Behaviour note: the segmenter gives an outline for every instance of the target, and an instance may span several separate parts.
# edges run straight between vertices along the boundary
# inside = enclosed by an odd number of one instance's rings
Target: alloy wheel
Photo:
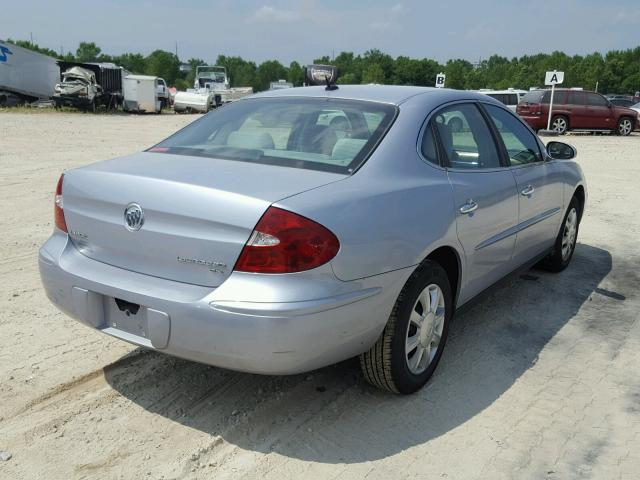
[[[405,348],[405,356],[408,368],[413,374],[418,375],[424,372],[436,356],[442,336],[445,319],[445,299],[442,291],[438,285],[430,284],[420,293],[411,311],[406,333]]]
[[[622,119],[619,124],[618,129],[618,133],[621,135],[625,136],[630,134],[632,130],[633,126],[631,120],[627,119]]]
[[[571,253],[576,241],[577,233],[578,217],[576,209],[572,208],[568,214],[565,222],[562,239],[562,247],[561,252],[563,261],[567,259]]]
[[[556,117],[552,122],[552,130],[560,134],[562,134],[566,132],[567,128],[567,122],[565,118],[561,117]]]

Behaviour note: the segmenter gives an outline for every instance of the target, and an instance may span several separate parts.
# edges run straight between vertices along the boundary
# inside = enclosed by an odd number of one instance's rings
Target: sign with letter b
[[[440,88],[444,88],[445,86],[445,78],[446,78],[445,74],[441,72],[442,73],[437,74],[436,78],[435,87]]]

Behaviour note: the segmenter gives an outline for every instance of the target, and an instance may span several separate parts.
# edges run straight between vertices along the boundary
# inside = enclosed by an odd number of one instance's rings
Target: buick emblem
[[[125,209],[124,213],[125,227],[130,231],[137,231],[141,228],[144,223],[144,214],[142,208],[136,203],[130,203]]]

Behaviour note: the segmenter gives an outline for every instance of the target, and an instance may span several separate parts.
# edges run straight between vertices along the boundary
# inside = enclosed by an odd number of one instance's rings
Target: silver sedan
[[[59,309],[90,327],[143,347],[224,368],[266,374],[293,374],[317,368],[359,355],[365,379],[391,392],[410,393],[422,387],[432,375],[442,355],[454,311],[509,274],[538,263],[551,271],[562,271],[571,260],[586,199],[586,185],[572,147],[556,141],[545,145],[514,113],[485,95],[461,91],[385,86],[300,87],[267,92],[239,101],[206,115],[147,151],[67,171],[58,182],[55,198],[55,230],[39,253],[40,272],[48,297]]]

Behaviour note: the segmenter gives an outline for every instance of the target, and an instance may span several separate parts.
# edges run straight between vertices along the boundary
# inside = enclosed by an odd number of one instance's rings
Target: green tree
[[[383,68],[378,64],[371,64],[364,70],[361,83],[366,84],[374,83],[379,84],[385,83],[385,74]]]
[[[133,73],[138,74],[143,74],[146,70],[146,61],[145,57],[141,54],[137,53],[126,53],[121,55],[113,57],[112,62],[122,67],[126,70]]]
[[[231,81],[231,86],[235,87],[240,86],[250,86],[257,90],[258,84],[256,77],[257,68],[255,62],[249,62],[238,56],[229,57],[224,55],[219,55],[216,62],[216,65],[224,66]]]
[[[287,78],[287,70],[281,63],[276,60],[269,60],[260,64],[257,70],[256,80],[257,82],[257,90],[267,90],[269,87],[271,82]]]
[[[295,86],[301,86],[304,82],[304,70],[302,66],[296,61],[292,61],[289,66],[287,73],[287,80]]]
[[[356,59],[356,62],[361,62],[363,74],[362,83],[372,83],[365,80],[365,71],[374,72],[375,72],[376,83],[391,83],[394,66],[394,59],[390,56],[377,49],[371,49],[364,53],[361,59]],[[380,76],[376,67],[371,68],[374,65],[379,65],[382,75]]]
[[[445,85],[447,88],[458,89],[463,89],[467,88],[467,80],[473,71],[473,65],[468,61],[461,59],[454,60],[449,60],[446,65],[444,72],[446,75],[446,80]]]
[[[378,49],[372,49],[359,56],[351,52],[341,52],[333,59],[326,55],[315,59],[313,63],[337,65],[340,75],[338,82],[343,84],[376,83],[434,86],[436,73],[443,71],[447,74],[446,85],[451,88],[468,89],[517,87],[526,89],[543,86],[545,72],[554,69],[566,72],[563,86],[596,89],[603,93],[620,93],[633,94],[640,89],[640,45],[630,49],[571,56],[559,51],[509,58],[493,55],[475,65],[463,59],[452,59],[443,65],[430,58],[417,59],[401,56],[394,58]],[[157,50],[145,58],[141,53],[127,52],[117,55],[106,54],[93,42],[80,42],[75,54],[68,52],[63,56],[51,49],[39,46],[28,41],[8,39],[9,43],[67,61],[111,61],[134,73],[145,73],[162,76],[167,82],[181,86],[192,85],[196,66],[207,63],[201,59],[190,59],[186,62],[192,67],[192,71],[186,74],[179,71],[180,61],[173,53]],[[285,78],[297,86],[304,82],[304,68],[295,60],[287,68],[275,60],[269,60],[259,65],[240,57],[219,55],[216,64],[226,66],[232,86],[251,86],[257,90],[267,88],[270,81]]]
[[[100,56],[102,50],[93,42],[80,42],[75,55],[76,60],[80,62],[93,62],[97,61]]]
[[[161,50],[156,50],[145,58],[145,74],[162,77],[166,81],[168,85],[173,85],[179,76],[179,70],[180,62],[178,58],[175,54]]]

